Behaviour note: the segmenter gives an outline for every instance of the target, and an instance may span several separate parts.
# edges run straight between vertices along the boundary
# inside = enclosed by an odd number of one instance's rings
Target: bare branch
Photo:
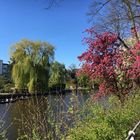
[[[100,8],[98,9],[97,10],[94,16],[100,12],[104,7],[105,6],[112,0],[107,0],[106,2],[102,4]]]
[[[48,5],[45,9],[49,10],[50,9],[53,7],[57,6],[64,0],[46,0],[48,4]]]
[[[119,35],[118,37],[119,41],[123,44],[125,48],[129,50],[130,49],[123,40]]]

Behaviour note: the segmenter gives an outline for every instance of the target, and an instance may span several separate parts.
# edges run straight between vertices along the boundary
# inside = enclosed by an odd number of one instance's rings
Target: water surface
[[[28,125],[34,123],[35,119],[34,121],[33,117],[37,117],[43,119],[43,118],[36,116],[37,112],[39,113],[37,114],[42,114],[46,113],[46,115],[45,119],[54,119],[55,121],[59,120],[59,122],[62,117],[64,119],[68,117],[66,115],[65,117],[65,112],[67,112],[70,107],[75,106],[75,108],[78,107],[78,108],[84,104],[85,102],[90,96],[88,93],[78,92],[80,93],[75,93],[69,92],[71,93],[59,94],[50,94],[44,98],[40,97],[31,97],[30,99],[24,100],[20,100],[10,104],[1,104],[0,107],[0,120],[2,120],[4,121],[0,123],[2,129],[8,130],[7,131],[6,135],[8,139],[9,140],[16,140],[18,137],[18,135],[23,135],[21,134],[25,132],[22,132],[23,130],[26,131],[26,124]],[[43,122],[41,121],[43,123],[48,122],[48,120],[47,120]],[[22,127],[22,131],[18,131],[21,129]],[[27,132],[28,130],[30,128],[27,128]],[[78,102],[78,106],[77,104]]]

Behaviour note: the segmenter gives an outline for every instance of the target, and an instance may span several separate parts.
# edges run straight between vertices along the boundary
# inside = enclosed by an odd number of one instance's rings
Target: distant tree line
[[[9,77],[10,81],[6,80],[7,78],[1,77],[0,78],[1,85],[0,89],[4,89],[5,80],[7,81],[9,89],[10,92],[13,88],[15,92],[19,92],[40,93],[44,93],[52,90],[56,91],[60,91],[65,89],[66,88],[68,89],[72,87],[73,89],[77,88],[78,85],[82,87],[88,86],[86,85],[87,81],[86,81],[84,76],[77,78],[76,74],[78,69],[73,65],[67,69],[66,69],[65,65],[58,62],[54,60],[55,50],[55,48],[50,44],[46,42],[36,41],[32,41],[24,39],[12,46],[11,49],[10,54],[11,54],[10,58],[10,62]]]

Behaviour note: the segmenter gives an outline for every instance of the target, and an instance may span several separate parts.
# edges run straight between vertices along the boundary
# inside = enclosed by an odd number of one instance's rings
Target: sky
[[[91,0],[63,0],[59,5],[48,10],[46,8],[48,5],[45,0],[0,0],[0,7],[1,5],[0,12],[0,57],[4,62],[8,62],[10,55],[10,47],[22,39],[46,41],[52,44],[55,48],[55,60],[66,65],[67,68],[72,64],[76,64],[78,67],[79,63],[77,58],[82,52],[86,50],[86,46],[83,46],[82,41],[83,36],[84,38],[84,30],[90,27],[90,25],[88,22],[88,17],[86,14],[88,11]]]

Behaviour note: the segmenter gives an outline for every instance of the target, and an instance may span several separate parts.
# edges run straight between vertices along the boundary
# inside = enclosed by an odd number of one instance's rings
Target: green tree
[[[0,77],[0,89],[2,90],[3,89],[5,84],[6,84],[6,80],[5,77],[1,76]]]
[[[12,89],[13,85],[10,79],[9,80],[9,75],[1,75],[0,78],[0,92],[6,93],[4,92],[8,93],[6,92],[11,92],[11,87]]]
[[[91,85],[90,82],[89,76],[85,74],[81,74],[83,75],[78,76],[77,80],[78,82],[78,86],[86,88],[90,88]]]
[[[64,89],[65,88],[66,80],[66,70],[64,64],[60,64],[60,63],[56,61],[52,63],[51,66],[50,76],[49,83],[49,87],[52,89]]]
[[[68,89],[71,85],[74,89],[77,89],[78,84],[77,83],[77,78],[76,74],[78,69],[77,68],[75,64],[73,64],[70,66],[69,67],[67,70],[67,83]]]
[[[11,47],[11,59],[13,64],[12,71],[12,78],[15,84],[15,88],[21,91],[27,89],[30,93],[35,92],[45,92],[48,86],[49,75],[50,69],[50,64],[53,60],[54,54],[54,47],[48,43],[46,42],[35,41],[26,40],[22,40]]]

